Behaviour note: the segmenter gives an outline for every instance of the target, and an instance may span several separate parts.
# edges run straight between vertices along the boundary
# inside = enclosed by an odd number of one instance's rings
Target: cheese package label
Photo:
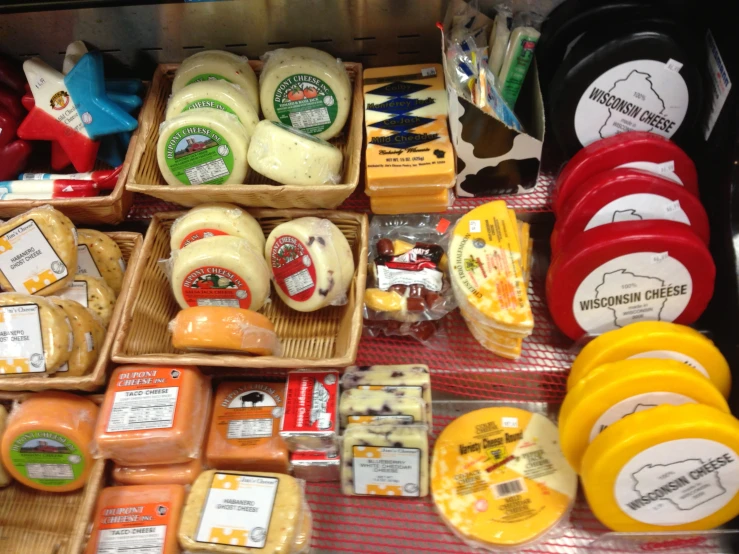
[[[295,371],[288,374],[285,397],[285,411],[281,424],[281,433],[286,436],[303,433],[333,435],[337,432],[338,412],[338,393],[339,373],[331,371]]]
[[[212,184],[224,184],[232,172],[234,165],[233,148],[226,139],[213,129],[203,126],[201,127],[181,127],[172,131],[167,140],[166,163],[170,170],[183,185]]]
[[[232,545],[253,548],[264,548],[280,479],[269,477],[215,473],[210,488],[195,537],[195,541],[213,544]]]
[[[88,275],[93,277],[102,278],[102,276],[91,254],[88,245],[82,244],[77,246],[78,253],[77,274]]]
[[[139,552],[163,552],[172,508],[171,502],[157,502],[123,506],[105,506],[98,526],[97,553],[121,554],[132,551]]]
[[[0,374],[11,374],[45,372],[46,368],[41,327],[40,310],[39,306],[35,304],[0,307],[0,348],[3,353],[0,359]]]
[[[66,288],[59,292],[59,297],[76,302],[87,308],[88,306],[88,283],[84,281],[75,280]]]
[[[131,379],[129,384],[120,375],[112,405],[106,433],[114,433],[125,431],[135,431],[151,429],[167,429],[172,428],[174,422],[181,381],[179,372],[175,370],[169,374],[160,371],[154,381],[143,386],[140,379]]]
[[[421,461],[421,450],[416,448],[402,448],[363,446],[353,446],[354,489],[354,493],[362,495],[395,496],[419,496],[421,473],[420,467]]]
[[[79,478],[85,470],[86,459],[79,445],[63,434],[45,430],[37,430],[24,433],[16,437],[10,447],[9,458],[14,468],[30,481],[48,487],[53,487],[66,485]]]

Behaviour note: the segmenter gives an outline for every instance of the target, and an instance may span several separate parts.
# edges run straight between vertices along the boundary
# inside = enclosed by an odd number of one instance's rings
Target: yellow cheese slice
[[[730,412],[726,400],[709,380],[695,371],[674,360],[648,359],[635,359],[616,362],[598,367],[577,383],[565,398],[560,411],[559,422],[562,451],[574,469],[580,471],[582,458],[589,444],[611,424],[639,412],[651,409],[661,404],[680,405],[694,403],[709,405],[723,412]]]
[[[453,421],[442,431],[435,444],[431,469],[431,480],[433,500],[443,520],[469,544],[485,548],[517,548],[541,538],[554,529],[570,509],[576,495],[577,478],[560,451],[555,424],[542,415],[511,407],[491,407],[469,413]]]
[[[739,515],[739,421],[729,414],[708,406],[692,404],[677,406],[662,406],[636,414],[615,423],[594,440],[583,458],[581,478],[587,499],[594,514],[607,527],[619,532],[692,531],[713,529]]]
[[[567,384],[568,390],[593,369],[605,363],[634,358],[659,358],[676,360],[698,371],[710,379],[726,398],[731,389],[731,374],[727,361],[712,341],[690,327],[668,322],[638,322],[606,333],[598,337],[585,346],[573,363]]]

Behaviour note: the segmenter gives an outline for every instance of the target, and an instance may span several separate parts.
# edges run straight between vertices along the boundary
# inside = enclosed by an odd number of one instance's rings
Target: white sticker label
[[[623,466],[616,480],[614,492],[618,504],[625,514],[638,521],[652,525],[673,526],[696,522],[713,514],[728,504],[739,491],[739,470],[736,453],[727,446],[712,440],[700,439],[680,439],[662,443],[642,451]]]
[[[228,421],[227,435],[227,439],[239,439],[263,437],[271,437],[273,433],[273,421],[270,419],[250,419],[248,420],[234,420]]]
[[[197,542],[238,546],[254,548],[264,548],[279,483],[277,478],[216,473],[207,497],[195,537]]]
[[[430,268],[426,268],[416,271],[389,268],[384,265],[375,265],[376,269],[378,286],[381,290],[387,290],[394,285],[420,285],[431,291],[437,292],[441,291],[442,287],[443,277],[441,272]]]
[[[159,554],[164,552],[167,525],[159,525],[121,529],[105,529],[99,531],[96,554],[128,554],[132,553],[141,554]]]
[[[65,363],[56,370],[56,373],[62,373],[67,372],[69,371],[69,367],[68,363]]]
[[[684,185],[681,179],[675,172],[675,168],[674,161],[669,161],[661,163],[642,161],[636,161],[621,165],[616,167],[616,169],[623,168],[637,169],[651,173],[672,181],[682,186]]]
[[[423,77],[427,77],[436,76],[436,70],[433,66],[428,68],[424,68],[420,71]]]
[[[708,140],[716,123],[731,89],[732,84],[718,48],[710,31],[706,33],[706,41],[708,52],[709,75],[710,75],[708,92],[710,100],[707,117],[705,118],[704,131],[704,139]]]
[[[479,220],[470,220],[469,225],[469,232],[472,233],[477,233],[481,232],[481,221]]]
[[[116,392],[107,429],[107,432],[113,432],[154,429],[164,429],[172,427],[176,410],[179,387],[162,388],[122,391]]]
[[[82,244],[77,246],[78,254],[77,274],[87,275],[92,277],[103,278],[95,263],[87,245]]]
[[[669,253],[667,252],[663,252],[661,253],[653,254],[651,259],[653,264],[661,263],[665,260],[669,258]]]
[[[420,492],[420,463],[421,453],[419,449],[411,448],[394,448],[363,446],[353,446],[354,493],[358,494],[386,496],[403,496],[418,497]]]
[[[671,200],[663,196],[654,194],[640,193],[621,197],[603,206],[590,220],[584,230],[587,230],[607,224],[628,221],[655,220],[670,220],[690,225],[690,220],[680,206],[679,202]]]
[[[678,352],[665,350],[656,350],[640,353],[627,358],[630,359],[663,359],[674,360],[684,364],[701,373],[706,377],[710,377],[705,367],[693,358],[684,354]]]
[[[74,479],[74,475],[72,467],[67,464],[53,464],[29,463],[25,465],[28,478],[33,479],[59,479],[70,480]]]
[[[610,425],[630,415],[653,408],[660,405],[670,405],[677,406],[685,404],[696,403],[696,401],[689,397],[680,394],[668,392],[653,392],[633,396],[617,403],[605,411],[598,419],[591,430],[589,440],[591,442]]]
[[[85,333],[85,338],[87,350],[88,353],[93,351],[94,349],[94,342],[93,338],[92,333],[88,332]]]
[[[644,131],[653,132],[669,138],[678,130],[686,115],[690,98],[688,88],[680,73],[668,69],[665,64],[654,60],[635,60],[611,68],[592,82],[581,97],[576,110],[574,124],[577,137],[583,146],[604,138],[627,131]]]
[[[125,272],[127,268],[125,260],[123,258],[119,258],[118,260],[118,264],[122,271],[125,273]]]
[[[0,236],[0,270],[16,292],[32,294],[39,292],[68,275],[67,269],[35,222],[30,220],[23,223],[4,235]]]
[[[73,281],[69,286],[58,293],[59,297],[69,300],[74,301],[85,307],[88,307],[88,302],[87,281]]]
[[[505,428],[518,428],[519,426],[519,422],[517,417],[504,417],[501,419],[502,423],[502,427]]]
[[[595,270],[581,282],[574,296],[573,311],[577,323],[588,333],[599,334],[639,321],[674,321],[686,308],[692,295],[692,278],[686,268],[676,259],[668,256],[659,263],[654,263],[654,257],[661,253],[642,252],[630,254],[610,260]]]
[[[682,63],[673,59],[669,59],[667,63],[666,64],[666,68],[671,71],[678,72],[682,69],[683,65]]]
[[[39,306],[35,304],[0,307],[0,374],[37,373],[46,371]]]

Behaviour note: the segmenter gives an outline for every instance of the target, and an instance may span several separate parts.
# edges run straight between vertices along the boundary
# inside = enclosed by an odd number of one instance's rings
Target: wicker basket
[[[280,185],[249,168],[245,185],[200,185],[171,187],[165,183],[158,166],[156,149],[159,136],[159,126],[163,121],[177,64],[160,65],[155,72],[151,88],[145,100],[140,121],[140,139],[136,145],[126,187],[128,191],[139,192],[167,201],[189,207],[212,202],[228,202],[248,207],[293,208],[309,208],[332,209],[338,207],[356,189],[360,175],[360,166],[363,144],[363,118],[362,65],[357,63],[344,63],[353,84],[353,100],[349,119],[342,134],[330,141],[342,151],[344,158],[342,184],[305,187]],[[261,72],[262,62],[250,61],[257,75]]]
[[[328,218],[345,234],[354,253],[356,272],[348,294],[348,303],[343,306],[331,306],[315,312],[301,313],[288,308],[275,293],[271,294],[272,301],[262,311],[274,324],[283,348],[283,357],[266,356],[262,357],[234,354],[212,354],[186,353],[173,349],[168,325],[180,309],[172,293],[170,284],[157,260],[170,257],[170,228],[174,220],[185,212],[158,214],[154,216],[146,236],[142,253],[142,261],[137,270],[123,311],[122,320],[113,347],[113,360],[118,363],[173,364],[226,367],[251,368],[337,367],[351,365],[356,358],[362,326],[362,304],[366,278],[368,227],[366,215],[347,212],[299,210],[265,210],[251,210],[252,215],[259,221],[266,235],[277,225],[298,217],[313,216]]]
[[[120,248],[124,259],[127,263],[127,268],[122,285],[122,291],[118,298],[97,363],[91,372],[83,376],[70,376],[28,377],[0,376],[0,390],[11,391],[70,390],[92,391],[105,385],[111,349],[121,318],[125,302],[139,264],[142,259],[141,255],[143,242],[142,234],[130,232],[112,232],[106,234],[116,242]],[[0,552],[3,546],[0,542]]]

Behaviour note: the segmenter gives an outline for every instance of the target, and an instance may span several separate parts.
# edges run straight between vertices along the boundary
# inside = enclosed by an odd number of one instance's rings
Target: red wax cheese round
[[[582,232],[600,226],[618,222],[648,220],[663,220],[674,221],[688,225],[704,243],[708,244],[710,236],[708,217],[698,198],[673,182],[645,171],[621,168],[609,170],[599,173],[588,179],[580,188],[577,195],[572,197],[563,206],[551,237],[552,251],[555,253]]]
[[[639,321],[664,321],[691,324],[701,315],[713,294],[715,274],[715,265],[707,247],[690,228],[683,224],[670,221],[631,221],[597,227],[582,233],[565,246],[554,259],[547,276],[547,301],[553,318],[558,327],[571,338],[578,339],[587,334],[599,334]]]
[[[667,138],[650,132],[634,131],[619,134],[599,140],[581,149],[571,159],[560,173],[555,184],[554,212],[559,215],[564,204],[586,180],[600,172],[626,165],[633,168],[651,171],[682,185],[690,192],[698,196],[698,180],[695,165],[683,150]]]

